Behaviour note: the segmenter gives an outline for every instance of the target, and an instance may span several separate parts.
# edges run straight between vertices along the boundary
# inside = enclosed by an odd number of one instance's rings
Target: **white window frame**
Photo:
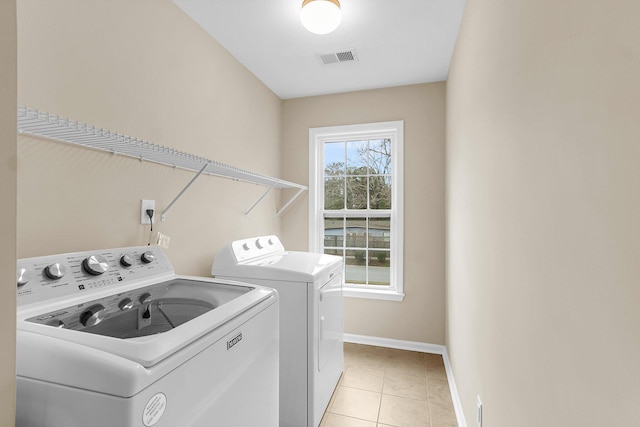
[[[324,222],[323,210],[324,202],[324,143],[337,141],[378,138],[382,137],[391,139],[392,167],[392,194],[390,222],[391,226],[391,257],[390,286],[383,289],[376,285],[344,285],[344,295],[350,297],[378,299],[396,301],[402,301],[404,297],[403,288],[403,176],[403,135],[404,121],[399,121],[382,122],[340,126],[309,128],[309,248],[310,252],[322,253],[324,242],[323,226]]]

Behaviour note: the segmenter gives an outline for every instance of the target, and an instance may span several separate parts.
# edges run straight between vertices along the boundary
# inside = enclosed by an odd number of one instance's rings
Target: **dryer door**
[[[338,274],[326,283],[320,290],[318,298],[318,352],[318,364],[317,368],[318,372],[322,371],[328,361],[333,355],[342,353],[343,341],[343,306],[342,283],[342,275]]]

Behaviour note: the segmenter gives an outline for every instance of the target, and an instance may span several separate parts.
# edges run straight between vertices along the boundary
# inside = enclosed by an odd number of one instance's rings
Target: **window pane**
[[[390,218],[369,218],[368,240],[368,248],[381,248],[390,249]]]
[[[369,140],[369,150],[368,163],[372,174],[392,174],[391,151],[391,141],[388,139]]]
[[[330,249],[325,248],[324,251],[324,253],[330,255],[343,256],[343,249],[334,249],[328,248]]]
[[[390,252],[386,251],[370,251],[368,271],[368,284],[374,285],[390,286]]]
[[[367,209],[367,177],[363,176],[358,177],[346,177],[346,205],[347,209]]]
[[[355,248],[366,248],[366,236],[367,218],[346,218],[346,247]]]
[[[391,177],[387,176],[371,176],[369,179],[369,197],[370,209],[391,209]]]
[[[347,175],[358,175],[367,174],[367,141],[347,141]]]
[[[344,190],[345,182],[345,178],[337,178],[334,177],[330,178],[325,178],[324,197],[324,209],[335,210],[344,209],[345,205],[345,195]]]
[[[324,248],[343,248],[344,246],[344,218],[324,218]],[[342,255],[342,250],[340,249],[340,255]]]
[[[324,165],[325,175],[330,176],[341,175],[345,175],[345,146],[344,142],[328,142],[324,144]]]
[[[366,251],[364,250],[349,250],[345,251],[345,282],[355,284],[366,284]]]

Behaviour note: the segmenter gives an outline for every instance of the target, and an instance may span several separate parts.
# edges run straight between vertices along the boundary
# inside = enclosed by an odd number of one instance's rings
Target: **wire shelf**
[[[268,191],[245,213],[248,214],[262,199],[271,189],[299,189],[298,193],[277,213],[280,214],[298,195],[307,190],[306,186],[263,175],[167,147],[156,144],[140,139],[28,107],[18,106],[18,120],[17,125],[19,133],[41,137],[82,146],[107,152],[121,155],[195,172],[198,174],[172,202],[169,207],[173,204],[200,174],[216,176],[269,187]]]

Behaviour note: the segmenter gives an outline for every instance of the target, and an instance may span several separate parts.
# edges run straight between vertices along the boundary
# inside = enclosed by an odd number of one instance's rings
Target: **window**
[[[403,121],[389,122],[309,129],[310,149],[310,251],[344,256],[345,295],[350,296],[395,300],[399,301],[403,299],[402,268],[403,229],[402,225],[403,151]]]

